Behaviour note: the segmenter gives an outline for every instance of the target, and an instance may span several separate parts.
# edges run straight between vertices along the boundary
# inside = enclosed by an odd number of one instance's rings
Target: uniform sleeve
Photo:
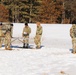
[[[31,32],[31,28],[29,26],[29,35]]]
[[[22,35],[23,37],[24,31],[24,27],[23,30]]]
[[[41,26],[40,33],[38,34],[42,35],[42,28]]]
[[[0,36],[4,36],[3,32],[2,31],[1,29],[0,31]]]
[[[71,26],[70,33],[71,38],[73,38],[73,28]]]

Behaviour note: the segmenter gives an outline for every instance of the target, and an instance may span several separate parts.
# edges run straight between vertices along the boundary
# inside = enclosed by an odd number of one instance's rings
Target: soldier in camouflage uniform
[[[25,28],[24,26],[22,35],[24,39],[23,40],[23,48],[28,48],[29,46],[29,34],[31,33],[31,29],[28,25],[28,23],[25,23]]]
[[[5,49],[8,50],[12,50],[11,45],[11,32],[9,28],[7,31],[6,29],[5,38]]]
[[[13,36],[12,37],[13,34],[13,24],[10,24],[11,36],[12,38]]]
[[[72,23],[72,26],[70,30],[70,35],[72,39],[73,52],[74,53],[76,53],[76,22],[74,20]]]
[[[2,23],[0,23],[0,49],[2,46]]]
[[[41,41],[42,31],[42,25],[41,27],[40,22],[37,22],[37,26],[36,35],[34,39],[35,45],[36,43],[36,48],[39,49],[41,45]]]

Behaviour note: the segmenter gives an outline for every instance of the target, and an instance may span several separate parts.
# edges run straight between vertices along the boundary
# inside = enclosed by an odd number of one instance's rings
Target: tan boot
[[[76,54],[76,52],[73,52],[73,54]]]
[[[36,49],[40,49],[40,47],[38,46],[36,46]]]
[[[12,48],[8,47],[8,50],[12,50]]]
[[[5,50],[8,50],[7,46],[6,48],[5,46]]]
[[[0,49],[2,47],[1,43],[0,45]]]

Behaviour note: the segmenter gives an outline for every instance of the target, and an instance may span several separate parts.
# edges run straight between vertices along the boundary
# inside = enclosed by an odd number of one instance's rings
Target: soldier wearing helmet
[[[41,46],[41,39],[42,33],[43,29],[42,31],[42,25],[41,27],[40,22],[35,23],[37,24],[36,37],[35,35],[34,41],[36,45],[36,47],[38,50]]]
[[[0,49],[2,46],[2,23],[0,23]]]
[[[11,45],[11,30],[9,29],[7,29],[5,35],[5,50],[12,50]]]

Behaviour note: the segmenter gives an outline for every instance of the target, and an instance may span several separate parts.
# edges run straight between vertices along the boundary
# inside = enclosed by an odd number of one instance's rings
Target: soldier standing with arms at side
[[[5,50],[12,50],[11,45],[11,30],[9,29],[7,29],[5,35]]]
[[[38,50],[41,46],[41,42],[42,30],[42,25],[41,27],[40,22],[37,22],[37,26],[36,35],[34,39],[35,45],[36,43],[36,47]]]
[[[12,39],[13,35],[12,37],[13,34],[13,24],[10,24],[11,36]]]
[[[29,34],[31,33],[31,29],[28,25],[28,23],[25,23],[25,28],[24,26],[22,35],[24,39],[23,40],[23,48],[29,48]]]
[[[70,30],[70,35],[72,39],[72,41],[73,53],[74,55],[76,52],[76,21],[75,19],[72,23],[72,26]]]

